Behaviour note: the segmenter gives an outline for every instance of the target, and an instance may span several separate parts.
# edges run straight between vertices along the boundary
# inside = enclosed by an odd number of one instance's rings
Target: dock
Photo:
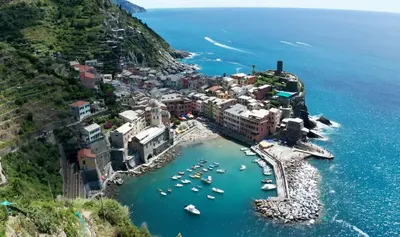
[[[333,155],[329,153],[313,152],[300,149],[294,148],[293,147],[293,151],[300,152],[307,154],[308,154],[313,157],[327,159],[334,159],[334,156]]]
[[[288,185],[285,173],[282,163],[272,155],[265,151],[266,150],[261,150],[257,145],[251,147],[252,151],[256,153],[259,156],[266,162],[272,166],[276,177],[277,193],[277,197],[274,199],[282,200],[286,200],[290,198]]]

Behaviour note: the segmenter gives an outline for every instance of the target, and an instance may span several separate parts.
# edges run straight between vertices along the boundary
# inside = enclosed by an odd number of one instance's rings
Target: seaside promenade
[[[250,147],[252,150],[265,161],[272,166],[275,174],[276,179],[277,191],[277,195],[276,199],[281,200],[290,199],[289,192],[287,181],[283,167],[281,162],[274,157],[274,156],[263,150],[259,149],[258,145]]]

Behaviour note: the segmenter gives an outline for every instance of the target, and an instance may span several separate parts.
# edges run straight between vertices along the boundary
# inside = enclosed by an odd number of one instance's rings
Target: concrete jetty
[[[261,149],[257,146],[252,146],[251,149],[259,156],[265,161],[272,166],[276,177],[277,193],[277,199],[283,200],[289,198],[289,191],[284,169],[281,162],[278,160],[273,156],[267,152]]]

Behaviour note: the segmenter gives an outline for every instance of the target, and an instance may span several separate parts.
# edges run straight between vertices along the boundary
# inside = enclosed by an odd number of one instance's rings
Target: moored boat
[[[175,175],[171,177],[171,179],[176,180],[179,178],[177,177],[179,176]]]
[[[197,185],[197,188],[201,189],[202,187],[203,186]]]
[[[264,190],[271,190],[276,189],[277,186],[274,184],[267,184],[263,185],[261,189]]]
[[[240,171],[242,171],[246,169],[246,166],[245,165],[241,165]]]
[[[214,169],[212,167],[208,167],[208,170],[212,171]]]
[[[217,172],[220,173],[225,173],[227,171],[224,169],[217,169]]]
[[[260,182],[265,183],[271,183],[274,182],[270,179],[264,179]]]
[[[179,183],[178,183],[174,186],[179,187],[183,187],[183,185]]]
[[[213,187],[212,190],[213,191],[217,193],[223,194],[224,192],[224,190]]]
[[[185,206],[184,205],[184,209],[189,212],[196,215],[200,215],[200,211],[197,209],[196,209],[194,205],[190,204]]]
[[[248,150],[244,152],[246,153],[245,154],[248,156],[254,156],[257,154],[249,150]]]
[[[196,175],[189,175],[190,178],[196,178]]]
[[[181,183],[186,184],[191,183],[191,181],[186,179],[182,180],[181,179]]]
[[[208,179],[202,178],[202,181],[208,184],[211,184],[212,182],[212,178],[213,177],[209,176],[206,178]]]
[[[180,171],[182,172],[178,172],[179,175],[184,175],[184,172]]]
[[[172,192],[172,189],[170,188],[168,188],[168,192]]]
[[[208,170],[204,168],[202,170],[205,172],[209,171]]]
[[[216,198],[214,196],[208,195],[207,194],[207,198],[212,199],[210,200],[214,200]]]
[[[164,191],[163,190],[159,188],[157,190],[160,192]]]
[[[199,190],[197,188],[193,187],[191,190],[194,192],[198,192]]]
[[[166,196],[167,196],[167,193],[163,192],[160,192],[161,195]]]
[[[188,172],[192,172],[192,170],[191,169],[187,169]]]
[[[244,147],[239,149],[242,151],[246,151],[250,149],[248,148]]]
[[[255,159],[251,161],[254,163],[256,163],[260,161],[259,157],[258,159]]]

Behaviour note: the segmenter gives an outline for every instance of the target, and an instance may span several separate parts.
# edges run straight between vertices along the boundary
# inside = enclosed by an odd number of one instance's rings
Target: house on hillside
[[[77,121],[81,121],[85,118],[91,115],[91,112],[90,103],[85,101],[78,101],[70,105],[70,112],[73,117],[74,120]]]

